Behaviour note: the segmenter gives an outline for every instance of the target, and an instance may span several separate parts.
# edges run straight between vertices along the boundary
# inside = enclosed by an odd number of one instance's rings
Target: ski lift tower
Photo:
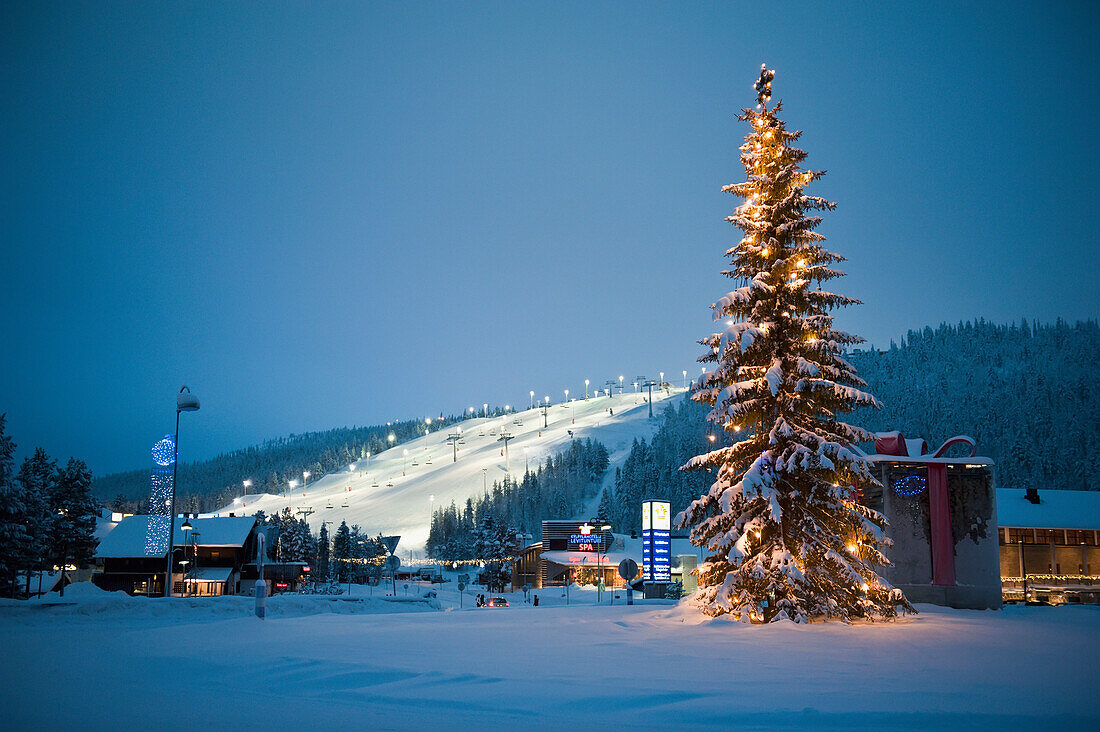
[[[614,393],[614,389],[617,385],[615,380],[610,379],[604,383],[607,388],[608,397],[613,397]]]
[[[648,414],[649,418],[653,418],[653,408],[652,391],[654,386],[659,386],[658,382],[654,380],[641,377],[640,386],[644,388],[648,388]]]
[[[513,435],[506,431],[502,431],[498,441],[504,441],[504,450],[506,461],[506,472],[510,473],[510,463],[508,445],[510,440],[514,439]]]
[[[462,438],[461,429],[459,427],[459,431],[454,433],[449,433],[446,442],[452,445],[453,453],[453,462],[457,462],[457,444],[465,444]]]

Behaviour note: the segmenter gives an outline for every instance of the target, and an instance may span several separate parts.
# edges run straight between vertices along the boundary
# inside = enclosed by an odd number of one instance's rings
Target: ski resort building
[[[593,528],[584,533],[587,522],[581,521],[552,520],[542,522],[542,540],[523,548],[513,565],[513,586],[517,588],[528,585],[535,589],[569,584],[596,585],[602,579],[607,588],[624,588],[627,583],[618,575],[618,564],[625,559],[633,559],[640,567],[642,563],[642,540],[636,537],[604,531]],[[698,548],[694,547],[686,537],[679,536],[671,539],[673,581],[684,581],[684,592],[695,590],[694,579],[690,574],[698,562]]]
[[[185,518],[179,515],[175,520],[173,549],[172,594],[179,596],[212,596],[251,593],[259,575],[255,559],[257,518],[230,516],[223,517]],[[138,595],[163,596],[167,558],[165,528],[150,524],[158,518],[146,515],[135,515],[124,518],[101,540],[96,553],[97,570],[91,580],[102,589]],[[279,562],[265,561],[264,576],[270,592],[295,591],[311,568],[299,562]],[[265,527],[269,548],[276,546],[274,530]]]
[[[1061,490],[1039,492],[1031,489],[997,489],[997,503],[1000,570],[1003,596],[1006,601],[1039,601],[1057,603],[1100,602],[1100,492]]]
[[[255,554],[254,529],[258,521],[253,517],[182,518],[175,517],[172,582],[174,595],[223,595],[236,593],[244,566]],[[112,591],[123,590],[130,594],[163,595],[167,556],[164,546],[168,537],[157,536],[167,532],[151,522],[164,519],[147,515],[135,515],[124,518],[99,544],[96,554],[98,571],[92,576],[95,584],[103,589]],[[190,528],[184,531],[185,520]]]

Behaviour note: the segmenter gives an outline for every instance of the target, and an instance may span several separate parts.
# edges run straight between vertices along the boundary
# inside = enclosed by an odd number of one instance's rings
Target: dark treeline
[[[92,560],[98,540],[94,538],[98,508],[91,492],[92,475],[82,461],[72,458],[62,467],[41,448],[36,448],[32,456],[25,458],[17,472],[14,461],[15,441],[5,433],[6,415],[0,413],[0,596],[31,595],[31,577],[34,572],[51,571],[71,564],[84,569]]]
[[[997,485],[1004,488],[1095,489],[1100,451],[1097,442],[1100,393],[1094,388],[1100,377],[1100,329],[1096,321],[1069,323],[994,325],[982,320],[908,332],[903,344],[853,354],[852,361],[883,405],[883,409],[858,411],[850,420],[874,432],[898,429],[908,437],[926,439],[933,451],[947,438],[962,433],[976,439],[979,452],[996,460]]]
[[[966,434],[977,440],[979,453],[995,460],[998,487],[1095,490],[1100,451],[1096,439],[1100,401],[1093,386],[1100,377],[1096,356],[1100,351],[1100,330],[1096,322],[996,325],[982,321],[910,331],[900,345],[892,343],[889,349],[857,351],[848,356],[882,405],[881,410],[861,409],[845,420],[875,432],[897,429],[910,438],[924,437],[932,450],[953,434]],[[670,500],[674,514],[686,507],[709,484],[708,475],[678,470],[690,457],[710,448],[709,434],[722,441],[728,438],[704,419],[708,408],[680,398],[666,408],[658,432],[650,442],[636,440],[613,485],[601,499],[601,511],[618,531],[639,530],[641,501],[650,498]]]
[[[179,464],[177,510],[184,512],[200,512],[216,510],[244,493],[282,493],[290,480],[301,479],[303,471],[311,472],[311,481],[345,468],[351,463],[422,435],[426,429],[434,432],[448,427],[472,414],[432,419],[430,426],[423,420],[410,420],[375,426],[340,428],[273,439],[259,445],[238,450],[200,462]],[[97,478],[93,484],[94,494],[116,510],[132,513],[145,513],[150,486],[150,468],[112,474]],[[489,409],[489,416],[503,414],[502,410]],[[242,484],[247,478],[253,485],[246,489]],[[387,436],[392,433],[396,442],[390,443]]]
[[[428,544],[428,555],[444,560],[497,559],[506,556],[516,533],[530,534],[536,539],[541,537],[541,520],[568,518],[578,514],[595,495],[608,467],[609,457],[606,448],[598,441],[587,439],[573,441],[568,449],[547,459],[536,471],[527,471],[519,483],[507,477],[503,482],[495,482],[490,490],[477,499],[469,498],[461,508],[453,504],[434,511]]]

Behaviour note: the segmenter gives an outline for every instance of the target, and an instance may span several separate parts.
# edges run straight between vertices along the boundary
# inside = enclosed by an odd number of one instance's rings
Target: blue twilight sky
[[[736,203],[719,187],[744,178],[735,152],[746,130],[733,113],[751,102],[761,61],[778,70],[774,90],[790,127],[803,130],[809,166],[830,171],[815,191],[839,203],[820,228],[851,274],[833,287],[866,303],[841,313],[837,324],[883,346],[913,327],[979,317],[995,321],[1098,317],[1098,247],[1090,220],[1098,190],[1096,3],[596,3],[8,3],[0,6],[0,407],[23,455],[38,444],[57,457],[82,456],[97,473],[148,466],[150,444],[173,428],[175,391],[185,382],[204,400],[201,412],[185,416],[180,459],[194,460],[282,434],[461,410],[472,403],[527,404],[529,388],[555,398],[618,375],[696,373],[697,339],[710,332],[709,304],[726,292],[723,252],[738,236],[723,220]]]

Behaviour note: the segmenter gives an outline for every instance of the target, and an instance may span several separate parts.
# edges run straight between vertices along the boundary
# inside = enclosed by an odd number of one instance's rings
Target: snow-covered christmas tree
[[[871,438],[867,432],[836,419],[858,406],[878,404],[841,353],[860,338],[834,329],[830,310],[859,301],[821,290],[821,283],[843,275],[832,265],[844,259],[822,247],[824,237],[814,230],[822,219],[807,212],[832,209],[836,205],[803,190],[824,173],[799,168],[807,154],[793,146],[802,133],[788,130],[779,116],[781,102],[769,107],[774,72],[762,67],[755,110],[744,109],[738,118],[752,127],[740,149],[747,180],[723,189],[746,200],[727,220],[744,233],[739,243],[725,253],[732,265],[723,273],[740,284],[711,307],[722,329],[699,342],[708,348],[699,361],[716,365],[697,380],[692,398],[713,407],[707,418],[727,434],[729,444],[693,458],[683,469],[716,471],[710,489],[676,518],[680,526],[692,526],[691,540],[710,552],[700,569],[698,601],[705,614],[733,614],[744,622],[889,617],[910,604],[875,572],[888,562],[882,553],[886,517],[858,503],[852,487],[876,483],[868,464],[854,444]]]

